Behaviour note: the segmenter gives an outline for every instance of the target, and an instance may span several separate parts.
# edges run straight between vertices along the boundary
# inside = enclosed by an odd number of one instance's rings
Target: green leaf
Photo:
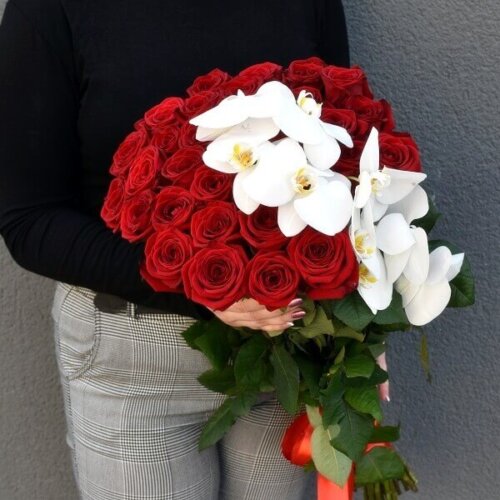
[[[227,362],[232,349],[227,342],[226,332],[222,330],[211,330],[198,337],[194,341],[195,345],[202,351],[209,360],[214,368],[221,370],[223,369]]]
[[[360,459],[369,440],[373,431],[373,421],[371,417],[367,415],[363,415],[355,411],[346,404],[346,412],[343,418],[338,422],[339,430],[338,434],[333,438],[332,443],[335,448],[344,453],[351,459],[356,462]]]
[[[297,365],[288,351],[280,344],[275,344],[270,355],[270,360],[274,370],[273,377],[273,382],[276,388],[277,398],[288,413],[295,414],[298,406],[299,380],[299,370]]]
[[[317,470],[324,476],[336,484],[342,487],[346,482],[350,474],[352,466],[352,460],[343,453],[336,449],[330,444],[331,434],[322,426],[317,426],[312,433],[311,442],[312,458]]]
[[[344,338],[353,339],[359,342],[364,342],[365,336],[363,333],[359,332],[348,326],[344,325],[339,321],[335,322],[342,326],[337,327],[337,326],[334,322],[335,331],[334,336],[337,338]]]
[[[352,387],[363,388],[375,387],[383,383],[388,379],[388,375],[386,371],[381,368],[377,363],[374,368],[373,372],[369,378],[357,377],[346,380],[346,386]]]
[[[344,386],[342,382],[342,376],[340,371],[337,371],[330,379],[326,389],[320,391],[320,399],[323,409],[323,425],[328,426],[337,423],[340,419],[345,414],[344,403],[342,398],[344,393]]]
[[[199,320],[194,323],[188,328],[182,332],[182,336],[183,336],[187,344],[193,349],[200,350],[200,348],[195,344],[195,340],[199,337],[205,333],[209,321]]]
[[[356,465],[356,485],[361,486],[366,484],[377,483],[392,479],[400,479],[404,476],[405,470],[404,464],[398,454],[394,451],[385,447],[376,447],[366,454],[361,459]]]
[[[371,312],[357,291],[348,295],[341,300],[331,302],[333,314],[347,325],[357,331],[361,331],[371,322],[375,315]]]
[[[466,307],[474,304],[475,300],[475,284],[469,260],[465,254],[461,270],[457,276],[450,282],[451,292],[451,297],[447,307]],[[442,245],[448,247],[453,254],[461,253],[458,247],[448,241],[442,240],[433,240],[429,242],[429,250],[431,251]]]
[[[373,372],[375,367],[375,361],[372,357],[362,354],[345,359],[344,362],[345,372],[347,377],[350,378],[358,377],[369,378]]]
[[[384,442],[393,442],[398,440],[400,436],[400,425],[396,426],[384,426],[374,427],[369,442],[373,443]]]
[[[322,417],[320,413],[319,408],[316,406],[306,405],[306,410],[310,424],[314,427],[316,427],[320,425],[322,425]]]
[[[230,407],[233,414],[238,417],[245,415],[249,412],[251,408],[255,403],[257,399],[257,392],[243,392],[232,398]]]
[[[326,334],[334,334],[334,327],[332,322],[328,318],[323,308],[318,305],[315,312],[314,318],[310,321],[308,325],[298,328],[299,333],[308,339],[313,338],[319,335]]]
[[[429,204],[429,210],[426,215],[421,218],[414,220],[412,224],[422,228],[429,234],[433,228],[437,221],[441,216],[442,214],[438,212],[436,207],[433,201],[430,196],[428,196]]]
[[[410,325],[405,312],[402,305],[402,298],[400,294],[394,291],[392,300],[390,305],[385,309],[377,312],[376,316],[374,317],[373,322],[379,325],[384,325],[401,324]]]
[[[307,326],[312,323],[314,319],[316,311],[316,306],[315,302],[311,299],[309,298],[305,298],[302,303],[301,308],[302,309],[306,312],[306,314],[302,319],[303,325]]]
[[[225,366],[222,370],[210,369],[204,372],[197,377],[197,379],[202,385],[210,390],[221,393],[227,393],[230,389],[234,389],[235,381],[234,371],[232,366]]]
[[[322,373],[322,368],[320,364],[312,361],[301,354],[296,353],[293,357],[299,368],[300,373],[312,397],[319,397],[319,383]]]
[[[244,343],[240,348],[236,356],[234,364],[234,370],[236,381],[239,386],[258,388],[265,376],[266,372],[266,368],[265,364],[266,358],[270,345],[268,340],[262,335],[257,333]]]
[[[362,413],[366,413],[371,415],[378,421],[382,421],[382,415],[377,387],[347,387],[345,393],[345,401],[355,409]]]
[[[424,371],[426,378],[429,383],[432,381],[432,377],[430,371],[429,351],[428,350],[427,336],[422,331],[420,346],[420,359],[421,365]]]
[[[210,417],[204,426],[201,433],[198,445],[200,451],[214,444],[223,437],[223,436],[232,425],[236,419],[236,417],[232,410],[233,398],[227,398],[224,402]]]

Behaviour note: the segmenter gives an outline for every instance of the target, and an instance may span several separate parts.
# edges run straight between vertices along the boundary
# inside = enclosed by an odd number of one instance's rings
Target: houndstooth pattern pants
[[[101,312],[93,303],[95,292],[89,289],[57,282],[52,308],[57,359],[62,385],[67,423],[67,441],[71,450],[75,477],[81,498],[89,500],[302,500],[307,484],[307,473],[301,468],[291,464],[281,455],[280,443],[285,430],[293,419],[279,405],[274,394],[261,397],[247,416],[241,417],[217,445],[199,452],[197,442],[204,423],[226,396],[205,389],[195,378],[211,366],[203,354],[190,348],[180,333],[194,322],[194,318],[168,313],[137,314],[134,304],[127,302],[127,312],[119,313]]]

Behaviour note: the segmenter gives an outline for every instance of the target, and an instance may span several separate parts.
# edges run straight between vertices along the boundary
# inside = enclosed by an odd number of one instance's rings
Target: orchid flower
[[[379,220],[387,210],[388,205],[396,203],[400,201],[404,198],[421,182],[426,178],[426,174],[418,172],[414,172],[394,169],[386,167],[380,168],[378,133],[377,128],[372,128],[369,136],[361,155],[360,162],[360,166],[359,185],[355,189],[354,204],[356,208],[364,208],[368,202],[372,205],[372,210],[375,221]]]
[[[297,141],[287,137],[276,142],[271,148],[267,148],[255,167],[242,181],[242,189],[250,199],[269,207],[278,207],[278,224],[282,232],[289,237],[297,234],[308,225],[327,235],[333,235],[344,229],[351,218],[352,204],[352,196],[350,190],[350,181],[342,175],[329,170],[321,171],[308,164],[304,151]]]
[[[425,260],[428,264],[425,278],[421,284],[417,284],[408,279],[406,274],[401,276],[395,283],[396,290],[401,294],[404,308],[410,323],[417,326],[423,326],[437,317],[446,307],[451,297],[451,288],[449,283],[459,272],[463,264],[464,254],[462,253],[452,255],[451,251],[446,246],[440,246],[426,256]]]
[[[208,145],[202,156],[204,163],[209,167],[225,173],[236,174],[233,184],[233,197],[238,208],[246,214],[251,214],[260,204],[249,197],[242,187],[242,182],[254,169],[261,155],[275,147],[268,141],[280,131],[271,119],[262,118],[260,119],[248,119],[224,132]]]

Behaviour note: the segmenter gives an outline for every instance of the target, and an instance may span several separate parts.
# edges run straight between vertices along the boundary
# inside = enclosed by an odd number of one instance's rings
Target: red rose
[[[267,207],[261,204],[252,214],[248,215],[241,212],[238,213],[240,224],[240,229],[241,235],[253,248],[261,250],[277,250],[282,248],[287,243],[288,239],[280,230],[277,223],[277,212],[276,208]]]
[[[222,85],[220,89],[224,97],[231,95],[237,94],[237,91],[240,90],[246,95],[254,94],[258,89],[265,81],[263,77],[255,74],[251,75],[238,75],[229,80]]]
[[[389,132],[393,130],[395,126],[395,122],[390,104],[385,100],[375,100],[362,96],[358,95],[349,97],[344,103],[346,107],[355,111],[358,119],[369,123],[369,128],[374,127],[381,131],[385,131]]]
[[[120,222],[120,227],[123,237],[131,242],[138,241],[144,239],[153,232],[153,227],[151,224],[151,214],[154,208],[155,198],[155,193],[151,190],[147,190],[136,194],[135,196],[124,201],[121,213]]]
[[[158,233],[155,233],[148,238],[145,247],[145,259],[140,268],[140,274],[150,285],[156,292],[173,292],[180,293],[183,291],[182,280],[182,269],[185,263],[191,258],[193,254],[191,238],[173,227],[170,227]]]
[[[215,170],[204,165],[200,165],[196,170],[190,187],[190,191],[196,199],[203,201],[221,200],[224,201],[231,199],[234,176],[230,174],[223,173]]]
[[[300,278],[298,273],[288,258],[285,252],[279,251],[272,251],[270,252],[258,252],[251,260],[247,270],[248,282],[248,288],[250,296],[270,310],[276,309],[282,307],[286,307],[297,295]]]
[[[190,96],[194,95],[201,92],[211,90],[216,88],[226,81],[232,77],[228,73],[216,68],[209,72],[204,75],[198,76],[188,88],[186,92]]]
[[[110,169],[110,173],[114,176],[126,176],[130,167],[142,148],[144,147],[148,139],[147,131],[143,128],[134,131],[127,135],[127,136],[119,146],[113,156],[113,162]]]
[[[194,117],[215,106],[220,102],[221,96],[218,90],[214,91],[210,90],[211,91],[202,91],[187,98],[179,111],[184,118],[189,120]]]
[[[313,98],[319,103],[322,103],[323,99],[323,97],[320,90],[317,88],[311,86],[305,85],[298,85],[298,86],[291,89],[296,99],[297,99],[300,93],[300,91],[304,90],[311,93]]]
[[[396,169],[421,172],[422,168],[418,147],[410,134],[394,132],[392,133],[379,133],[380,159],[381,165]]]
[[[111,181],[100,212],[100,216],[104,221],[107,227],[111,229],[115,232],[119,229],[120,223],[120,216],[124,198],[124,181],[120,178],[113,178]]]
[[[156,129],[152,135],[151,144],[159,149],[166,154],[171,154],[176,151],[178,147],[179,127],[175,125],[169,125],[164,128],[160,129]]]
[[[195,136],[197,127],[193,125],[188,122],[184,122],[181,127],[179,131],[178,140],[178,147],[181,148],[194,145],[199,144]]]
[[[337,125],[344,128],[348,131],[351,136],[354,136],[358,128],[358,121],[355,112],[351,110],[347,109],[341,109],[329,106],[323,106],[322,109],[321,120],[327,123]]]
[[[174,226],[182,230],[190,227],[190,218],[194,210],[195,205],[195,201],[190,192],[181,187],[175,186],[168,186],[161,190],[157,197],[154,210],[151,219],[153,227],[158,231],[170,226]]]
[[[330,65],[322,68],[322,79],[324,84],[326,97],[330,101],[335,104],[339,103],[343,99],[351,95],[362,95],[373,99],[373,95],[369,87],[365,73],[360,67],[354,66],[350,68],[346,68]]]
[[[292,61],[288,67],[283,71],[283,83],[290,87],[305,86],[311,86],[319,89],[323,89],[322,78],[322,70],[327,64],[320,58],[316,56],[313,56],[305,59],[297,60]]]
[[[342,147],[342,153],[337,163],[331,169],[348,177],[351,176],[358,177],[360,172],[359,167],[360,157],[366,141],[358,139],[353,139],[353,148]]]
[[[292,238],[287,248],[287,252],[307,286],[306,292],[310,298],[315,300],[330,299],[340,299],[357,289],[359,270],[357,259],[352,247],[347,231],[340,232],[333,236],[329,236],[308,227],[298,235]]]
[[[191,219],[191,233],[193,240],[195,246],[203,247],[208,245],[209,243],[219,241],[227,243],[231,243],[237,241],[240,237],[239,232],[237,211],[234,204],[222,201],[214,201],[204,208],[194,213]]]
[[[187,262],[182,271],[184,290],[187,297],[207,307],[218,310],[224,310],[247,294],[244,277],[248,259],[240,246],[231,246],[220,243],[216,243],[200,250]]]
[[[161,175],[165,178],[183,187],[189,188],[193,178],[195,170],[203,165],[202,156],[204,149],[203,147],[198,145],[184,148],[177,150],[171,157],[166,160],[161,169]]]
[[[154,129],[162,129],[175,124],[177,119],[176,112],[183,105],[184,101],[181,97],[168,97],[145,113],[144,119],[147,125]]]
[[[255,78],[255,79],[263,82],[273,80],[281,80],[282,70],[282,66],[272,62],[265,62],[261,63],[255,64],[246,68],[239,72],[239,76],[246,77]]]
[[[160,157],[159,150],[153,146],[148,146],[142,150],[133,163],[128,174],[125,185],[125,192],[127,196],[133,196],[138,192],[155,186],[158,173],[160,169]]]

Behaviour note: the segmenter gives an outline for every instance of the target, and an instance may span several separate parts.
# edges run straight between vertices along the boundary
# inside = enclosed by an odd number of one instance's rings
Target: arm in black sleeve
[[[350,58],[347,27],[343,5],[341,0],[319,0],[318,18],[319,28],[318,55],[328,64],[332,64],[337,66],[350,67]]]
[[[77,131],[78,101],[70,73],[58,53],[15,3],[8,1],[0,29],[0,232],[14,260],[25,269],[56,280],[119,296],[133,302],[198,318],[212,316],[210,311],[178,294],[156,292],[140,277],[139,264],[143,255],[144,243],[132,244],[111,232],[99,218],[89,215],[78,209],[80,164],[79,143]]]

